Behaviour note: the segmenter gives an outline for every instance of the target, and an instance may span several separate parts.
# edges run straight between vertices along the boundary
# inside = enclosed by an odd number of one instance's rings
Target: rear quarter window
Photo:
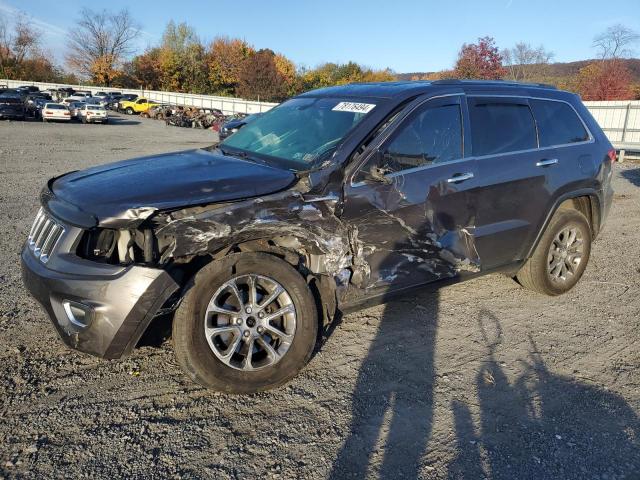
[[[479,156],[492,155],[538,148],[536,127],[533,115],[528,105],[523,102],[494,99],[472,98],[469,103],[473,149],[473,156]]]
[[[530,100],[530,104],[538,125],[540,147],[547,147],[581,142],[589,140],[589,135],[582,122],[573,108],[566,103],[557,101],[543,100]]]

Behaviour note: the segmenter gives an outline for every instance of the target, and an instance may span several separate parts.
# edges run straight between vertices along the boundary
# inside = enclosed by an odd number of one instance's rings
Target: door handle
[[[474,174],[470,172],[466,173],[460,174],[458,174],[448,179],[447,180],[448,183],[456,183],[468,180],[474,178]]]
[[[537,162],[536,165],[538,167],[543,167],[553,165],[558,163],[558,159],[548,159],[546,160],[542,160]]]

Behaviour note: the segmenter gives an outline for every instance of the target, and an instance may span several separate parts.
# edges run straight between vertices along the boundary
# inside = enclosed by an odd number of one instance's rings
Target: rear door
[[[476,96],[469,94],[468,104],[471,127],[473,157],[477,159],[479,173],[474,198],[478,211],[475,233],[476,245],[483,269],[489,269],[512,262],[522,257],[527,242],[538,225],[551,196],[547,180],[548,167],[540,163],[553,158],[545,156],[550,152],[539,152],[536,123],[527,98],[520,97]]]
[[[557,198],[574,187],[576,181],[594,176],[595,163],[590,153],[591,135],[573,107],[568,103],[560,100],[524,97],[495,97],[470,95],[468,101],[474,155],[478,161],[479,183],[475,198],[478,208],[478,223],[475,231],[477,248],[484,269],[494,268],[526,257]]]
[[[401,121],[391,134],[382,132],[384,139],[345,187],[345,200],[342,218],[349,226],[357,228],[357,241],[372,272],[362,285],[372,294],[379,289],[396,288],[425,283],[458,275],[461,270],[473,270],[477,268],[477,257],[469,228],[475,221],[475,206],[470,199],[470,192],[475,184],[477,174],[475,161],[464,155],[466,106],[462,94],[427,100]]]

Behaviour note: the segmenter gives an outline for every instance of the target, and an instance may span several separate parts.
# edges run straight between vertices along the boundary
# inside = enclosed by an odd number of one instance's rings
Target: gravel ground
[[[594,246],[586,276],[570,294],[552,299],[526,291],[506,277],[494,275],[441,290],[438,294],[420,294],[344,317],[301,375],[280,390],[249,396],[229,396],[213,393],[188,382],[176,365],[170,343],[138,349],[129,358],[110,362],[69,351],[62,345],[41,309],[30,299],[20,281],[19,252],[37,208],[37,194],[47,178],[64,172],[129,157],[202,146],[212,143],[212,132],[166,127],[158,121],[119,116],[108,126],[0,122],[0,421],[0,478],[267,478],[584,479],[640,479],[640,354],[638,349],[640,296],[640,164],[625,163],[615,168],[616,199],[606,229]]]

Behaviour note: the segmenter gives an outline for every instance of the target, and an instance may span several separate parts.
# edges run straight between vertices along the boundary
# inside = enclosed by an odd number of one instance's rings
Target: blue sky
[[[555,61],[570,61],[593,58],[592,38],[612,24],[621,23],[640,31],[640,0],[461,0],[457,1],[407,0],[324,0],[315,2],[302,0],[207,0],[135,1],[111,0],[107,2],[80,0],[0,0],[0,14],[9,20],[16,10],[22,10],[30,16],[36,26],[45,31],[44,45],[60,62],[64,56],[65,35],[82,7],[116,9],[127,7],[144,29],[137,46],[140,50],[157,43],[167,21],[186,22],[194,27],[203,40],[207,41],[219,35],[241,37],[260,48],[270,48],[287,56],[297,63],[311,67],[326,61],[344,62],[351,60],[376,68],[390,67],[397,72],[434,71],[452,67],[461,44],[486,35],[493,36],[500,48],[511,46],[519,41],[544,46],[555,53]]]

